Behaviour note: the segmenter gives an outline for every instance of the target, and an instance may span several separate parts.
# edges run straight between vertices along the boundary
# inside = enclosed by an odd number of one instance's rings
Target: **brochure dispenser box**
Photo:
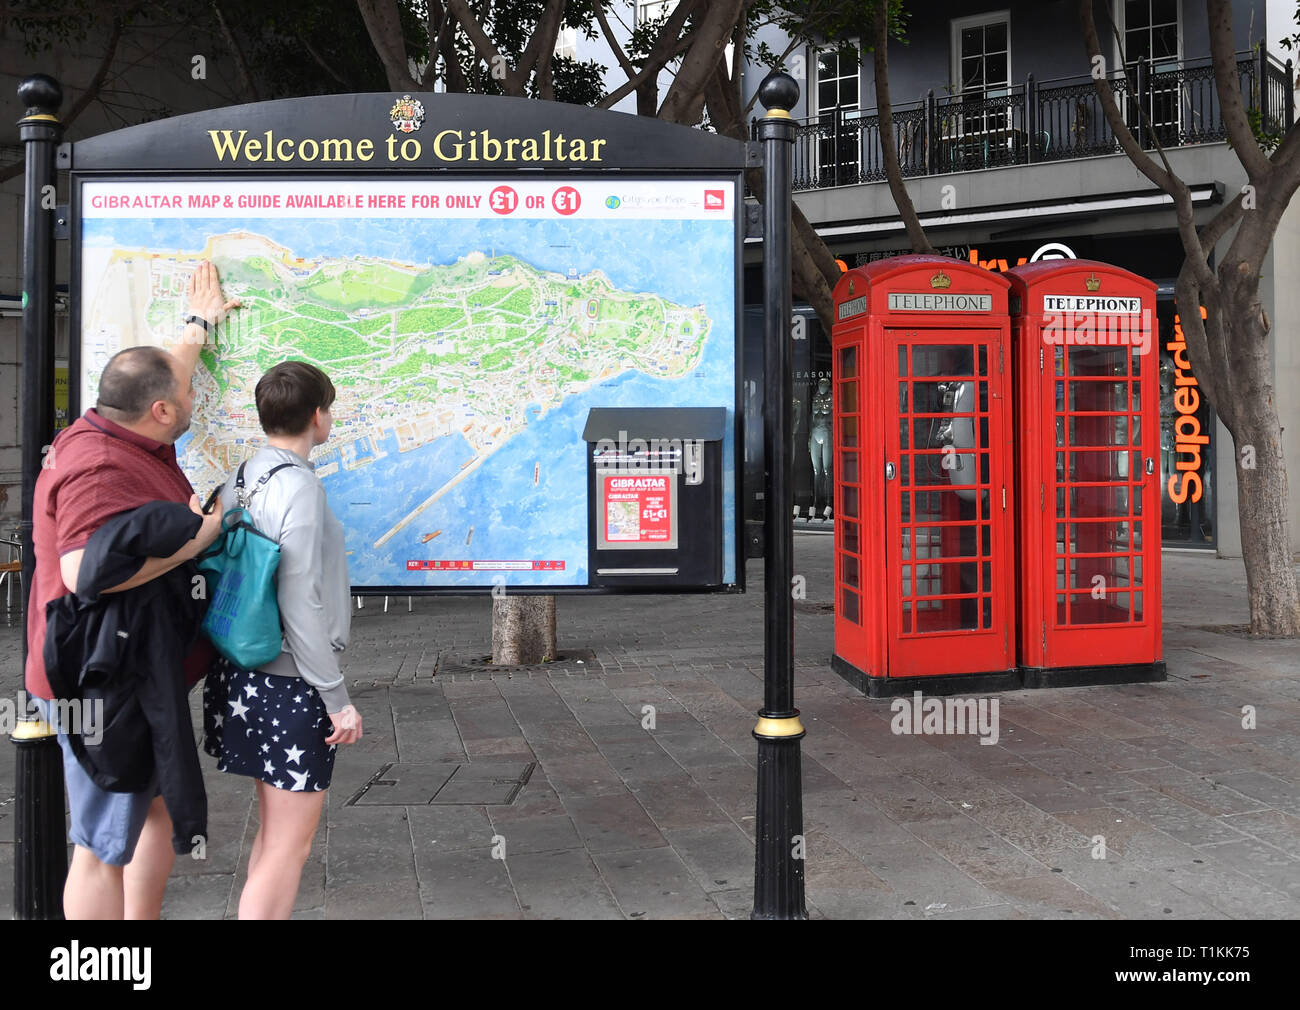
[[[1017,687],[1014,587],[1013,460],[1008,282],[998,274],[942,256],[903,256],[849,270],[834,290],[835,322],[832,330],[835,551],[835,670],[869,696],[887,696],[920,690],[934,694]]]
[[[588,454],[588,531],[589,585],[608,588],[671,589],[720,586],[723,579],[723,440],[728,414],[724,408],[591,408],[583,434]]]
[[[1159,361],[1154,283],[1111,265],[1081,260],[1051,260],[1021,266],[1009,272],[1018,411],[1017,484],[1020,490],[1019,515],[1020,660],[1025,687],[1037,687],[1163,680],[1161,620]],[[1200,466],[1179,456],[1179,466]]]

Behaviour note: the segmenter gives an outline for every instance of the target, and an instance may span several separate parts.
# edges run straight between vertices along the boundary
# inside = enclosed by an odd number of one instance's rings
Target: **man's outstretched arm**
[[[187,315],[195,315],[208,322],[214,337],[216,324],[221,321],[230,310],[241,305],[237,299],[226,299],[222,293],[216,268],[209,260],[202,260],[187,282]],[[199,323],[191,322],[186,324],[179,340],[168,346],[167,350],[183,364],[187,381],[192,377],[198,361],[200,351],[210,334]]]

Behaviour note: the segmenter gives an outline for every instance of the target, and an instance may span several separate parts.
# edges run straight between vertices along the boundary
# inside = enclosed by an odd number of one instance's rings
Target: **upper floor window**
[[[635,7],[635,22],[637,26],[670,15],[676,7],[678,0],[643,0],[637,0]]]
[[[816,54],[814,93],[819,126],[817,145],[817,175],[822,185],[850,184],[859,181],[860,163],[859,134],[853,123],[860,105],[860,58],[857,42],[846,42],[836,49],[827,49]]]
[[[1130,126],[1141,127],[1144,142],[1148,143],[1151,130],[1164,146],[1180,143],[1187,112],[1183,107],[1178,70],[1181,51],[1180,0],[1116,0],[1115,9],[1116,25],[1123,40],[1123,56],[1126,72],[1136,89],[1140,84],[1136,79],[1139,66],[1145,78],[1141,96],[1126,93],[1124,104],[1125,117]]]
[[[577,59],[577,34],[575,28],[561,28],[557,35],[554,52],[555,56],[559,58]]]
[[[1123,4],[1123,32],[1126,63],[1133,64],[1140,60],[1149,61],[1153,70],[1160,72],[1176,69],[1180,49],[1179,34],[1179,0],[1126,0]]]
[[[952,20],[953,79],[957,93],[982,97],[996,97],[1006,94],[1011,78],[1009,32],[1009,11],[1000,11]]]
[[[823,113],[831,111],[838,106],[844,109],[858,109],[860,99],[860,61],[856,45],[851,48],[847,47],[818,53],[816,90],[818,111]]]
[[[956,120],[947,122],[949,135],[982,135],[1008,129],[1011,124],[1008,102],[1011,81],[1009,11],[998,11],[952,20],[952,52],[954,89],[961,99],[960,114]],[[984,140],[980,140],[979,154],[986,165],[989,159]],[[970,152],[963,148],[953,152],[954,156],[966,157]]]

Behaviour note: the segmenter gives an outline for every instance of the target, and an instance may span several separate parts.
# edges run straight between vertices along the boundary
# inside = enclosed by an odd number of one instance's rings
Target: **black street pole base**
[[[16,749],[16,800],[14,846],[14,918],[21,920],[63,920],[63,891],[67,873],[67,836],[65,818],[62,752],[53,728],[43,721],[19,722],[12,737]]]
[[[758,742],[757,790],[755,874],[755,897],[751,920],[806,920],[804,867],[806,846],[803,834],[801,770],[801,740],[805,733],[773,737],[762,735],[756,730],[754,735]],[[797,723],[797,715],[793,720],[783,719],[778,721]],[[769,720],[762,719],[760,727]]]

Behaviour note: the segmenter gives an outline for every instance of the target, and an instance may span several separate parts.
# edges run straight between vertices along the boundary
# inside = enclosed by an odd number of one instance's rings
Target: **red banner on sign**
[[[446,571],[451,570],[482,571],[563,571],[566,567],[565,561],[560,560],[407,560],[406,565],[407,571],[422,570]]]

